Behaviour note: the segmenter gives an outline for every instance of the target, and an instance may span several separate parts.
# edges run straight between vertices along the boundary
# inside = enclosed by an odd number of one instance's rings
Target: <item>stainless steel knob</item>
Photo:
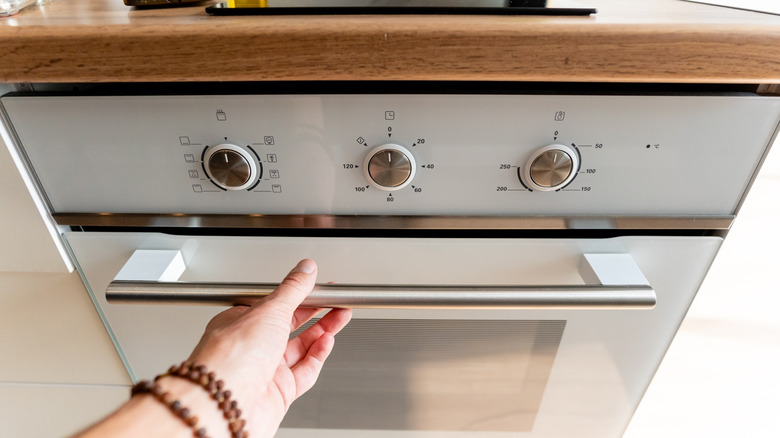
[[[540,155],[531,163],[530,170],[531,179],[538,185],[543,187],[550,188],[558,186],[568,179],[573,169],[571,156],[565,152],[560,150],[548,150]]]
[[[524,167],[519,168],[520,178],[525,185],[532,190],[547,191],[559,190],[569,184],[574,178],[579,167],[579,154],[571,147],[558,144],[553,144],[541,148],[533,153]]]
[[[204,167],[208,176],[215,184],[224,189],[229,190],[241,190],[247,188],[258,178],[257,173],[257,167],[249,154],[238,146],[227,144],[222,144],[208,148],[204,157]]]
[[[411,153],[406,149],[398,145],[390,144],[375,147],[366,157],[364,168],[368,181],[375,187],[387,191],[399,190],[409,184],[414,176],[416,167],[414,159]]]

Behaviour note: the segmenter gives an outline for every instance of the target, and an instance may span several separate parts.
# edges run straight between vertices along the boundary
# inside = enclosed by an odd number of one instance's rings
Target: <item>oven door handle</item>
[[[318,284],[302,304],[303,307],[326,308],[338,307],[353,308],[438,309],[622,309],[652,309],[656,303],[656,294],[629,254],[585,254],[580,261],[579,272],[586,285],[368,285],[354,284]],[[110,303],[170,304],[249,305],[269,295],[279,285],[270,283],[217,283],[176,281],[185,269],[180,251],[161,251],[137,250],[113,281],[107,287],[106,298]]]

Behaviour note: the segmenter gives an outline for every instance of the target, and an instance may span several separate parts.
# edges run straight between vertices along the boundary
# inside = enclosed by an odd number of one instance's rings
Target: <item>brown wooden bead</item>
[[[247,438],[249,434],[244,431],[245,421],[240,418],[242,412],[238,407],[237,401],[231,400],[232,392],[225,389],[225,382],[217,379],[215,372],[209,372],[205,366],[192,364],[186,361],[179,365],[174,365],[170,367],[167,373],[156,377],[155,382],[166,375],[175,376],[189,380],[204,388],[217,403],[219,408],[222,412],[224,418],[228,420],[228,425],[232,437]],[[182,407],[180,402],[171,399],[170,395],[162,392],[159,386],[155,383],[158,398],[166,400],[168,406],[174,414],[180,418],[192,428],[195,437],[207,438],[204,428],[195,429],[198,419],[190,413],[188,409]],[[149,392],[155,389],[139,386],[138,391]]]
[[[236,433],[243,429],[245,425],[245,421],[242,419],[238,419],[230,422],[230,429],[232,433]]]
[[[195,429],[198,422],[198,417],[191,415],[190,410],[182,405],[178,400],[172,400],[172,396],[167,392],[163,391],[157,382],[159,375],[154,382],[146,381],[141,381],[132,387],[131,392],[132,396],[146,393],[150,394],[157,400],[170,409],[171,412],[193,430],[193,436],[203,438],[208,438],[205,428]]]

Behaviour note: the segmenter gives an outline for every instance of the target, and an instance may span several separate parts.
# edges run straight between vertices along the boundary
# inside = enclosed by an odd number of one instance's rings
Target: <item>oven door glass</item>
[[[320,378],[320,383],[298,400],[285,419],[283,426],[292,427],[342,429],[453,431],[531,431],[566,323],[561,320],[538,320],[506,321],[472,320],[357,319],[339,334],[338,347],[334,349]]]

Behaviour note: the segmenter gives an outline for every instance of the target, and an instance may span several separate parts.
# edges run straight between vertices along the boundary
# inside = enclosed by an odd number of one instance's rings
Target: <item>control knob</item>
[[[412,180],[415,174],[416,165],[413,155],[405,148],[401,146],[393,144],[386,144],[374,148],[368,153],[364,161],[364,173],[369,183],[373,186],[381,190],[390,191],[400,190],[409,184]]]
[[[203,161],[203,165],[207,175],[217,186],[226,190],[243,190],[251,186],[259,177],[259,166],[248,152],[238,146],[230,144],[219,144],[208,148],[205,152]]]
[[[560,144],[551,144],[535,151],[527,161],[525,166],[518,166],[518,172],[521,180],[530,190],[547,191],[556,191],[566,186],[575,178],[580,166],[580,157],[578,152],[572,147]]]

